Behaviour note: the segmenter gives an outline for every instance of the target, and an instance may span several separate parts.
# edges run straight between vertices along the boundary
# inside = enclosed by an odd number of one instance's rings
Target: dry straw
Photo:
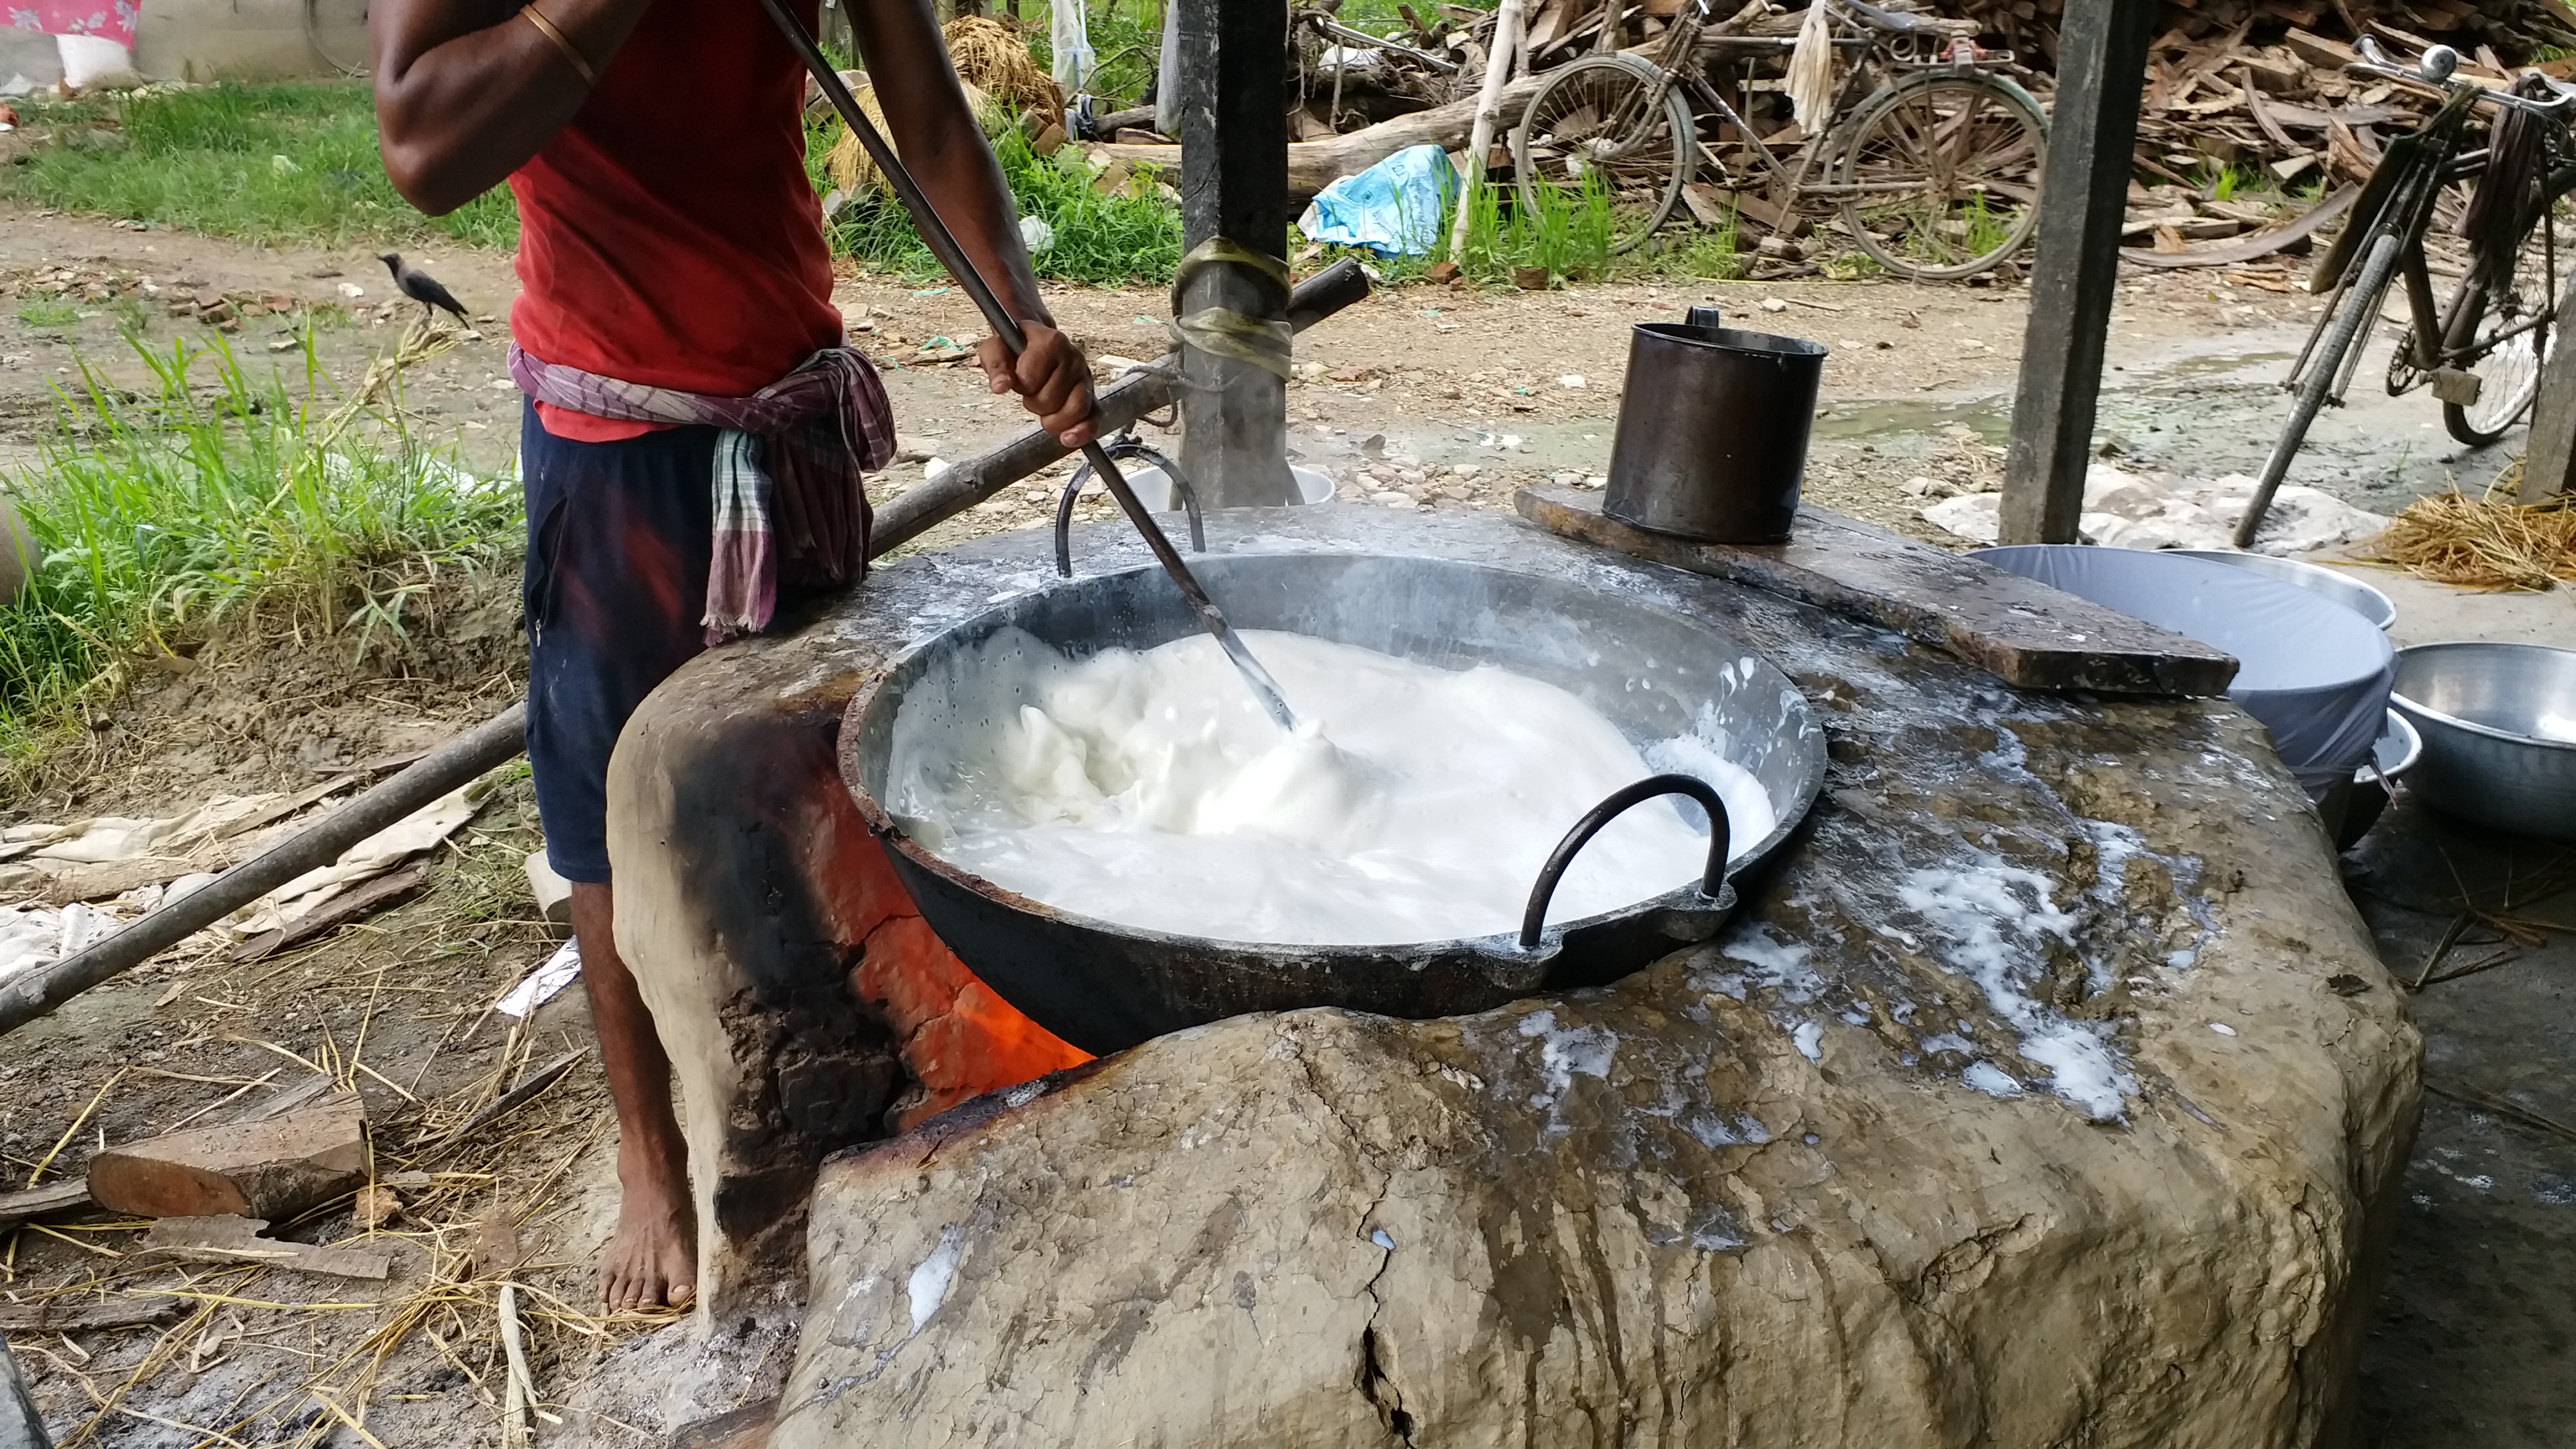
[[[2525,506],[2499,498],[2513,476],[2510,472],[2482,496],[2473,498],[2456,490],[2424,497],[2400,512],[2375,542],[2369,561],[2388,564],[2428,581],[2481,590],[2547,590],[2556,582],[2576,583],[2576,512],[2562,502]]]
[[[943,32],[955,68],[963,84],[969,109],[988,136],[997,133],[1013,113],[1042,115],[1049,123],[1062,124],[1062,95],[1052,79],[1036,65],[1016,30],[1004,22],[986,17],[964,16],[952,21]],[[847,194],[881,185],[875,167],[853,134],[844,129],[827,155],[826,168],[835,186]],[[853,97],[861,110],[881,132],[889,131],[882,101],[871,84],[853,83]]]
[[[943,32],[956,70],[967,84],[1018,112],[1043,114],[1050,122],[1061,122],[1063,100],[1055,82],[1037,66],[1015,27],[989,17],[963,16],[951,22]]]

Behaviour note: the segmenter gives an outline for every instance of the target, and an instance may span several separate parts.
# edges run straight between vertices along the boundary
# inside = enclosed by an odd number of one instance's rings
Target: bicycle
[[[2308,291],[2330,295],[2284,385],[2294,402],[2234,538],[2248,548],[2321,406],[2342,403],[2392,285],[2403,279],[2410,323],[2394,349],[2385,384],[2390,397],[2430,384],[2452,438],[2474,448],[2500,440],[2535,400],[2564,280],[2555,243],[2563,203],[2576,184],[2576,148],[2570,144],[2569,121],[2576,112],[2576,90],[2531,71],[2508,92],[2452,78],[2459,56],[2447,46],[2433,46],[2406,69],[2365,36],[2347,74],[2435,86],[2445,102],[2417,131],[2391,140],[2332,246],[2311,276]],[[2475,181],[2457,229],[2467,238],[2469,261],[2448,303],[2437,303],[2424,243],[2449,186]],[[2497,108],[2486,146],[2474,146],[2473,113],[2482,104]]]
[[[1837,90],[1833,123],[1789,160],[1773,149],[1708,80],[1697,58],[1704,30],[1713,17],[1705,0],[1685,0],[1652,60],[1638,53],[1594,54],[1559,67],[1532,98],[1510,141],[1521,202],[1536,210],[1542,188],[1555,188],[1582,206],[1597,188],[1609,192],[1613,252],[1632,251],[1669,220],[1704,156],[1731,191],[1748,190],[1698,131],[1702,116],[1732,127],[1773,204],[1788,212],[1812,201],[1838,205],[1842,226],[1868,255],[1892,272],[1919,279],[1961,279],[1993,269],[2029,242],[2036,224],[2049,121],[2037,101],[2002,72],[2013,63],[2009,52],[1982,52],[1938,22],[1852,0],[1828,0],[1836,55],[1857,55]],[[1794,39],[1715,36],[1713,44],[1750,53],[1791,51]]]

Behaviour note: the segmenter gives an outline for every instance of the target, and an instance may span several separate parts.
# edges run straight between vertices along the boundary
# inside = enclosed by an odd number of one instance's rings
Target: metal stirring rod
[[[894,151],[862,111],[826,56],[781,0],[761,0],[765,8],[912,217],[921,236],[1015,357],[1026,348],[1025,332],[971,262]],[[1251,687],[1263,707],[1283,729],[1293,730],[1297,722],[1274,678],[1249,651],[1189,569],[1181,555],[1140,502],[1100,442],[1085,443],[1082,453],[1208,632]]]

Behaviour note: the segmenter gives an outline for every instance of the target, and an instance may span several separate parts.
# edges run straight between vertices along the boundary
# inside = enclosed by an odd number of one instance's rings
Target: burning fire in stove
[[[902,904],[865,935],[862,959],[851,974],[853,991],[883,1013],[900,1042],[906,1068],[921,1088],[918,1097],[902,1104],[890,1125],[899,1131],[983,1093],[1004,1089],[1091,1059],[1015,1010],[968,970],[914,911],[881,852],[872,849],[853,853],[866,857],[871,898]]]

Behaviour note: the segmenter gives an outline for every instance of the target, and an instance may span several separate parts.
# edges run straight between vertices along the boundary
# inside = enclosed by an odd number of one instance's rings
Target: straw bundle
[[[863,188],[879,188],[882,184],[876,168],[854,133],[844,126],[826,157],[826,170],[836,188],[853,196]],[[964,84],[967,105],[988,137],[996,134],[1007,121],[1007,113],[993,98],[971,81]],[[853,87],[853,98],[862,112],[891,141],[882,102],[871,84]]]
[[[2478,499],[2453,491],[2422,498],[2399,513],[2375,543],[2374,562],[2383,562],[2430,581],[2483,590],[2547,590],[2557,581],[2576,583],[2576,512],[2561,504],[2525,506],[2497,500],[2493,490]]]
[[[1063,99],[1054,81],[1035,62],[1017,30],[1002,21],[982,16],[960,16],[945,27],[943,33],[955,69],[970,88],[979,90],[1021,114],[1038,113],[1057,125],[1062,123]]]

